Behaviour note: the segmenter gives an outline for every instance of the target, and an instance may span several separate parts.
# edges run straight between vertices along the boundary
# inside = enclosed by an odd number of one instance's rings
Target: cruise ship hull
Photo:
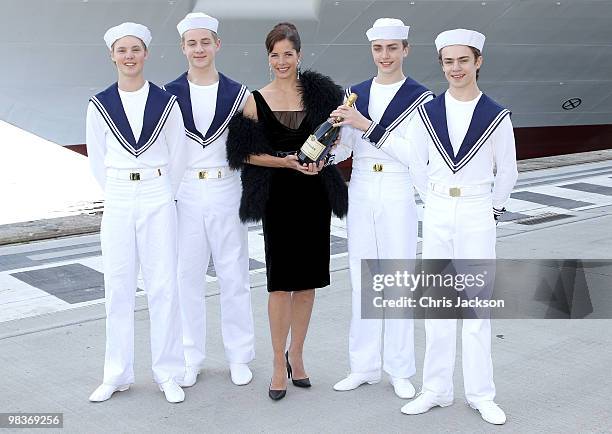
[[[612,148],[612,55],[612,0],[578,0],[566,1],[531,0],[455,1],[422,0],[418,1],[306,0],[286,2],[268,0],[219,2],[210,0],[152,0],[145,2],[129,0],[88,2],[35,0],[3,2],[0,20],[0,44],[5,61],[0,72],[0,119],[59,144],[83,151],[85,111],[88,99],[117,78],[101,36],[107,28],[123,21],[140,21],[152,29],[153,39],[145,74],[149,80],[161,84],[170,81],[184,71],[186,64],[180,50],[175,24],[189,11],[202,10],[219,18],[222,49],[217,58],[218,69],[255,90],[268,82],[268,62],[263,42],[268,29],[281,20],[295,22],[302,35],[303,65],[327,74],[343,86],[362,81],[376,73],[364,33],[375,19],[384,16],[401,17],[410,27],[411,52],[405,63],[404,72],[440,94],[447,86],[438,64],[433,41],[437,33],[449,28],[461,27],[477,29],[487,36],[479,85],[484,92],[511,110],[516,131],[518,158],[526,158]]]

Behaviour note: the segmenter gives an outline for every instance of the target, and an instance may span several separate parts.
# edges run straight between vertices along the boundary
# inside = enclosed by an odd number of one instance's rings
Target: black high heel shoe
[[[276,390],[271,389],[271,383],[270,381],[269,392],[269,396],[271,399],[276,401],[281,399],[285,397],[286,395],[286,389]]]
[[[307,377],[303,379],[293,379],[292,376],[292,368],[289,362],[288,357],[288,350],[285,355],[286,357],[286,365],[288,377],[289,378],[291,379],[294,386],[303,388],[307,388],[311,387],[311,383],[308,377]]]

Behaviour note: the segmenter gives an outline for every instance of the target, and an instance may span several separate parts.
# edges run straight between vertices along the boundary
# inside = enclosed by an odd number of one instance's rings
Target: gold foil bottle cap
[[[346,106],[350,107],[354,104],[358,97],[359,96],[355,93],[351,93],[346,102],[345,103]]]
[[[344,104],[344,106],[349,107],[351,107],[357,99],[358,97],[359,96],[355,93],[351,93]],[[337,123],[341,122],[343,120],[342,118],[338,116],[339,117],[334,118],[334,122]]]

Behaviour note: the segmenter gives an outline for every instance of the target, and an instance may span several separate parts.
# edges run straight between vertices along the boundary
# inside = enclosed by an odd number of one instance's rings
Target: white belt
[[[378,162],[375,160],[354,160],[352,165],[352,169],[355,170],[367,172],[399,173],[408,173],[408,167],[400,163],[388,161]]]
[[[128,169],[106,168],[106,175],[110,178],[118,179],[123,180],[138,181],[142,181],[159,177],[166,174],[165,168],[162,170],[161,168],[153,169]]]
[[[186,172],[186,176],[191,179],[195,178],[196,179],[206,180],[211,179],[220,179],[229,177],[234,175],[238,172],[230,169],[227,165],[222,167],[218,167],[195,169],[188,169]]]
[[[486,194],[492,191],[490,184],[485,184],[465,186],[449,186],[437,183],[430,182],[429,187],[430,191],[453,197],[474,196]]]

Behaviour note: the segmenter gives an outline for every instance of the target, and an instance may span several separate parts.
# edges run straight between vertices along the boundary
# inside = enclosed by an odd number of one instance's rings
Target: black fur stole
[[[233,116],[228,126],[227,153],[230,167],[234,169],[242,169],[241,179],[243,188],[240,209],[240,217],[243,222],[251,221],[255,222],[262,219],[269,194],[269,183],[273,168],[268,168],[244,163],[251,154],[274,154],[273,150],[269,145],[261,123],[246,117],[240,112]],[[343,90],[328,77],[313,71],[304,71],[301,75],[300,81],[301,87],[300,91],[303,105],[315,126],[323,122],[329,117],[329,113],[343,102]],[[340,173],[336,167],[332,165],[323,169],[320,174],[328,194],[329,203],[334,214],[340,218],[345,216],[348,210],[348,191],[345,183]]]

